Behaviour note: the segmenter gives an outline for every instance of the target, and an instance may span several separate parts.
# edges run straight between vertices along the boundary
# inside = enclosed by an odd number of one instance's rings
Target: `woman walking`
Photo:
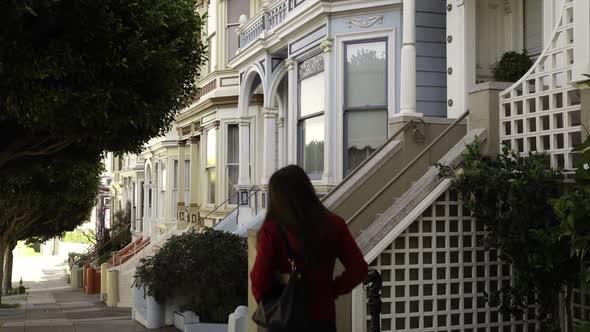
[[[336,332],[335,298],[349,292],[366,278],[368,267],[360,250],[356,244],[343,219],[327,210],[316,195],[314,188],[304,170],[297,166],[292,165],[281,169],[272,176],[269,182],[269,202],[267,214],[263,225],[259,232],[257,257],[251,274],[252,292],[258,304],[281,278],[284,285],[286,276],[295,268],[301,273],[305,311],[309,323],[306,332]],[[340,260],[346,270],[334,279],[334,270],[336,259]],[[290,253],[294,255],[295,267],[289,261]]]

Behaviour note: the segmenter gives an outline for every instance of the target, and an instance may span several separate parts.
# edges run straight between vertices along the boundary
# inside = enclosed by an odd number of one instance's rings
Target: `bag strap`
[[[279,224],[279,232],[285,244],[286,249],[289,262],[291,264],[291,268],[292,272],[293,272],[297,271],[295,263],[295,255],[293,250],[289,242],[288,237],[288,232],[284,225]]]

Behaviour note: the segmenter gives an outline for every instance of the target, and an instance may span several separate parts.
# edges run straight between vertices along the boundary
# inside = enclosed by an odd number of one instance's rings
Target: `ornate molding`
[[[328,38],[326,38],[321,42],[320,47],[323,51],[324,53],[328,53],[331,52],[333,46],[333,42],[332,39]]]
[[[285,119],[286,118],[282,117],[277,120],[277,124],[279,128],[284,128],[285,124]]]
[[[276,108],[270,107],[265,107],[260,110],[262,110],[263,118],[278,118],[278,111]]]
[[[288,71],[292,71],[295,67],[296,62],[295,60],[291,58],[287,58],[285,61],[285,66],[286,66]]]
[[[238,126],[243,127],[249,127],[250,125],[250,123],[251,117],[247,116],[244,116],[240,117],[238,122]]]
[[[508,14],[512,12],[512,5],[511,0],[504,0],[504,13],[507,14]]]
[[[349,28],[352,28],[354,26],[361,28],[368,28],[376,24],[383,24],[383,20],[384,16],[382,15],[378,15],[380,16],[373,16],[365,19],[353,18],[347,18],[346,20],[346,24],[347,22]]]
[[[298,67],[298,76],[300,80],[306,77],[311,76],[320,72],[324,71],[324,61],[323,54],[320,53],[300,63]]]

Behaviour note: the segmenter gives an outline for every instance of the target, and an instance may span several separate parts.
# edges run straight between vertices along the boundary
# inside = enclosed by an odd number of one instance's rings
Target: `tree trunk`
[[[4,278],[4,259],[5,255],[4,254],[8,245],[6,239],[4,238],[0,238],[0,254],[1,252],[0,256],[0,283],[3,282]],[[0,292],[0,305],[2,302],[2,292]]]
[[[574,332],[573,325],[572,301],[573,286],[572,284],[568,284],[566,287],[565,292],[565,316],[566,332]]]
[[[2,283],[2,288],[4,292],[5,292],[12,289],[12,283],[13,261],[13,251],[16,247],[16,243],[13,241],[7,246],[5,259],[4,274],[4,279]]]

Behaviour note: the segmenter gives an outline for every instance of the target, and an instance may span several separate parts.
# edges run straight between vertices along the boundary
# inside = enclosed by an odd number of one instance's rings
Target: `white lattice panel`
[[[481,243],[485,233],[483,226],[470,217],[470,213],[465,209],[456,192],[448,190],[381,253],[370,265],[382,274],[383,279],[382,302],[382,332],[394,331],[497,332],[514,332],[535,331],[535,324],[528,322],[529,317],[534,317],[534,310],[518,318],[504,317],[498,313],[497,308],[490,308],[484,297],[484,292],[493,293],[503,285],[510,282],[511,267],[499,261],[497,252],[485,250]]]
[[[500,137],[503,144],[526,155],[530,152],[547,152],[551,157],[551,165],[556,168],[571,169],[576,165],[577,156],[571,152],[572,147],[582,142],[580,90],[570,84],[572,77],[572,70],[574,63],[574,29],[573,0],[566,0],[560,20],[554,32],[553,37],[529,72],[518,82],[500,94]]]

